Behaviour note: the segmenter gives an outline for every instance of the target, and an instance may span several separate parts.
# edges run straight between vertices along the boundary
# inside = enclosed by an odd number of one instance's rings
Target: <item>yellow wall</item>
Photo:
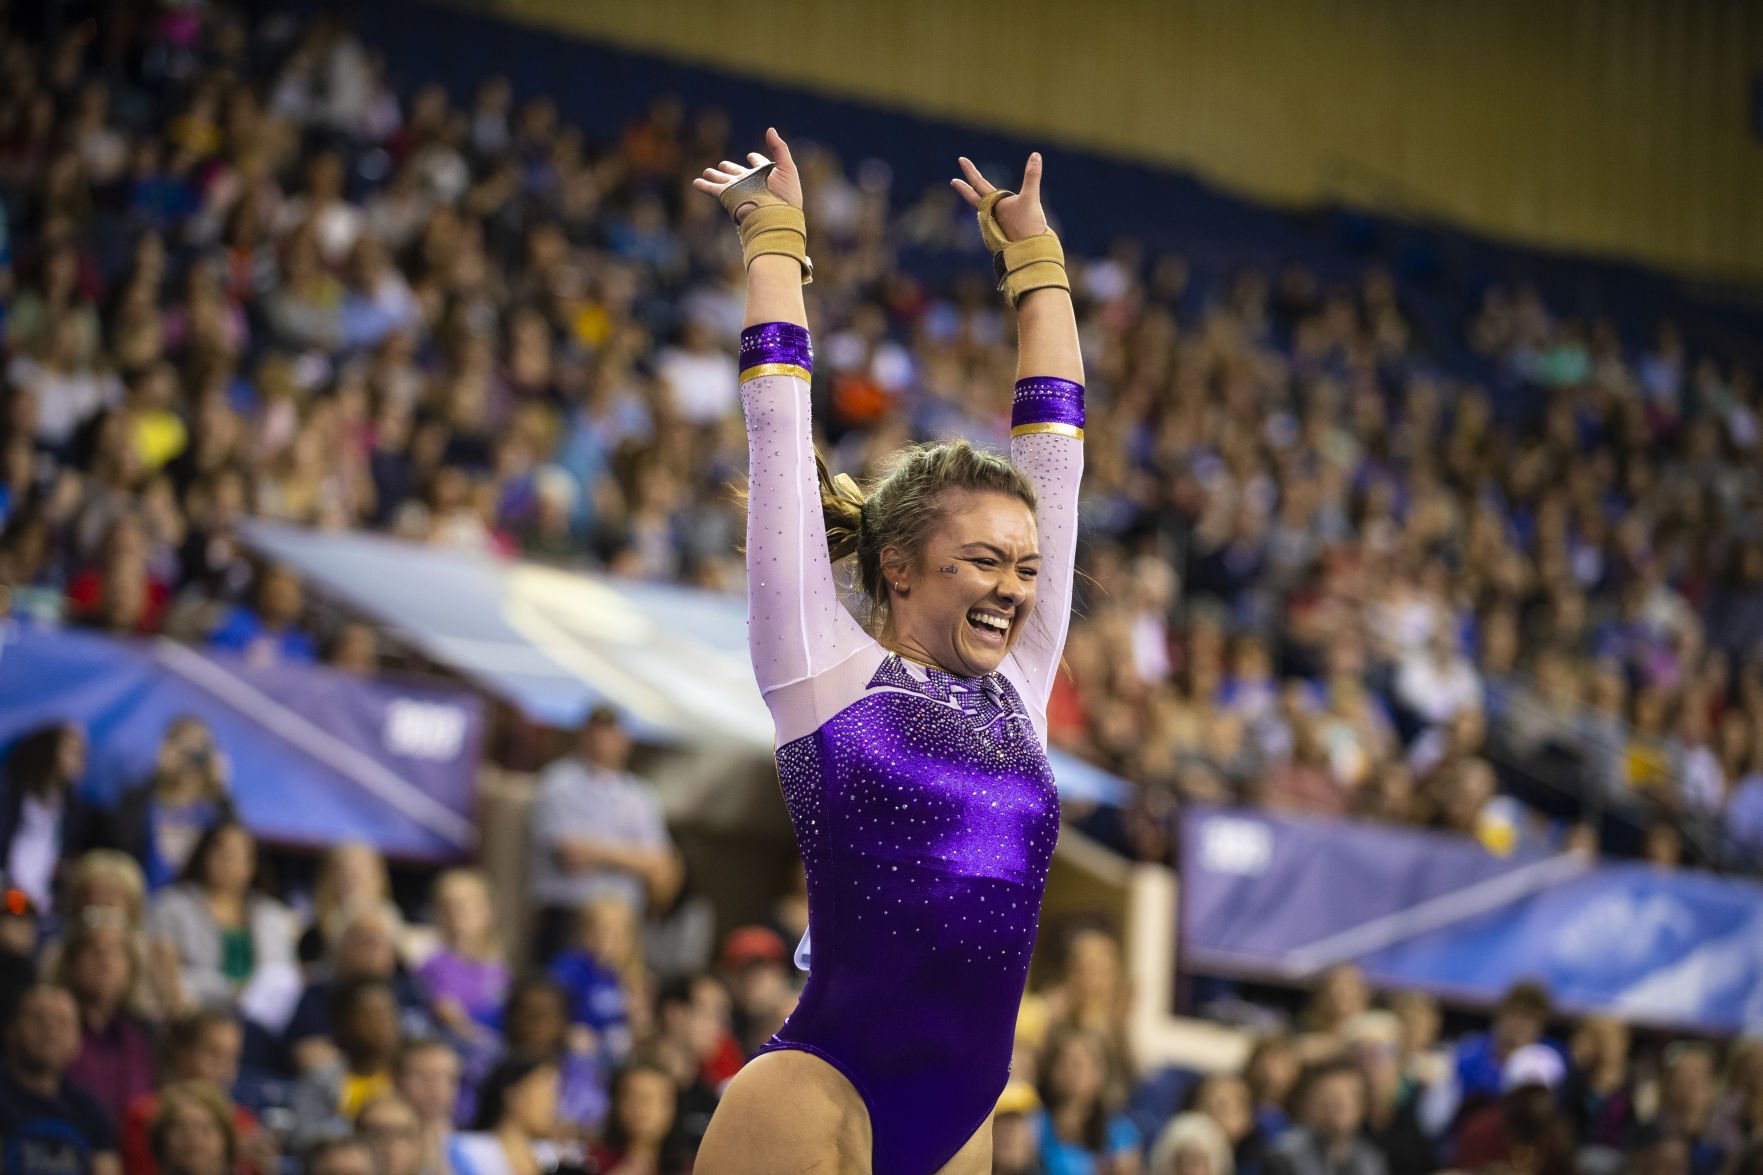
[[[516,19],[570,29],[584,36],[796,85],[1152,161],[1182,165],[1254,197],[1290,204],[1337,198],[1394,211],[1431,215],[1509,238],[1628,256],[1711,276],[1763,278],[1763,145],[1749,136],[1747,114],[1750,77],[1763,67],[1763,3],[1749,0],[925,0],[494,0],[499,10]]]

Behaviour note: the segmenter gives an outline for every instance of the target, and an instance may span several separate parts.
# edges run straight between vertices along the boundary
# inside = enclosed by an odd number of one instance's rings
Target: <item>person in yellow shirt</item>
[[[380,979],[363,978],[339,983],[331,1000],[331,1035],[339,1053],[336,1060],[309,1073],[297,1087],[291,1102],[294,1115],[293,1142],[298,1149],[331,1132],[346,1128],[369,1102],[394,1091],[393,1067],[401,1042],[398,1002],[390,984]]]

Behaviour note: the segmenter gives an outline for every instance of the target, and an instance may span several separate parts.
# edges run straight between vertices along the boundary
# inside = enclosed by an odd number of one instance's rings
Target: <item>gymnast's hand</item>
[[[765,139],[772,158],[754,151],[747,155],[748,167],[725,159],[718,167],[704,169],[701,177],[693,180],[694,187],[720,199],[723,190],[758,168],[775,160],[775,166],[767,178],[767,188],[774,197],[798,209],[804,208],[800,176],[789,147],[775,128],[768,128]],[[733,211],[737,221],[756,204],[748,201]]]
[[[1028,157],[1022,182],[1016,194],[1003,198],[991,210],[998,224],[1010,241],[1019,241],[1047,230],[1048,226],[1041,203],[1040,190],[1042,171],[1042,157],[1038,151]],[[995,186],[985,179],[970,159],[959,156],[959,164],[966,178],[953,178],[950,183],[976,210],[984,197],[995,190]]]

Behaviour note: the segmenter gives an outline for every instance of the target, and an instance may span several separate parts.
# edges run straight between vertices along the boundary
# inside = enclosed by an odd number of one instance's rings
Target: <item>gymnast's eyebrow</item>
[[[964,545],[961,549],[965,551],[976,547],[983,548],[993,553],[1002,561],[1011,561],[1008,553],[995,545],[985,541],[975,541]],[[1032,560],[1039,560],[1042,556],[1037,552],[1029,552],[1019,557],[1016,561],[1021,562]]]

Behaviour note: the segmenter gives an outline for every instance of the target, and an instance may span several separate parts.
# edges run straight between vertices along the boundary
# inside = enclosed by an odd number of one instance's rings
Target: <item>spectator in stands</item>
[[[118,636],[140,636],[156,634],[162,626],[171,594],[169,586],[150,571],[140,525],[133,517],[124,516],[113,520],[98,562],[86,568],[69,583],[68,614],[71,621]]]
[[[511,978],[495,925],[495,915],[487,877],[478,870],[457,869],[443,873],[436,881],[431,896],[441,945],[417,968],[416,976],[424,985],[437,1019],[449,1030],[464,1037],[499,1025]]]
[[[1561,1090],[1561,1105],[1577,1139],[1585,1146],[1620,1152],[1625,1149],[1636,1126],[1635,1092],[1629,1069],[1630,1035],[1626,1023],[1612,1016],[1592,1016],[1583,1020],[1571,1038],[1569,1074]]]
[[[153,1089],[155,1064],[152,1030],[142,1015],[145,980],[138,939],[116,911],[88,911],[69,930],[52,979],[72,994],[80,1011],[81,1050],[67,1076],[93,1096],[112,1122],[118,1121],[130,1102]]]
[[[74,919],[91,909],[113,910],[121,914],[131,927],[138,929],[143,926],[146,906],[146,886],[143,872],[134,857],[113,849],[94,849],[83,854],[73,864],[67,875],[65,904],[68,919]]]
[[[1399,1029],[1399,1060],[1404,1082],[1411,1087],[1426,1088],[1436,1083],[1444,1075],[1436,1051],[1441,1022],[1437,1000],[1424,992],[1398,991],[1388,996],[1389,1010],[1396,1017]]]
[[[378,1175],[372,1153],[364,1141],[353,1137],[341,1136],[330,1136],[313,1143],[304,1153],[303,1175]]]
[[[1280,1033],[1261,1036],[1252,1046],[1244,1064],[1243,1074],[1251,1092],[1255,1123],[1265,1138],[1274,1139],[1284,1135],[1290,1122],[1289,1105],[1300,1075],[1299,1053],[1293,1039]]]
[[[1212,1073],[1195,1083],[1186,1100],[1185,1113],[1203,1115],[1213,1121],[1223,1133],[1236,1175],[1258,1175],[1265,1161],[1265,1154],[1270,1140],[1261,1129],[1254,1116],[1252,1096],[1247,1082],[1241,1076],[1225,1073]]]
[[[1067,939],[1059,981],[1043,994],[1049,1023],[1087,1027],[1104,1033],[1110,1042],[1110,1069],[1115,1074],[1123,1072],[1129,1059],[1126,1052],[1125,1027],[1128,1005],[1127,990],[1123,979],[1119,944],[1112,934],[1093,926],[1075,932]]]
[[[159,1076],[162,1084],[201,1083],[223,1095],[229,1094],[238,1076],[244,1034],[234,1013],[220,1008],[204,1008],[173,1021],[165,1033]],[[160,1108],[160,1093],[154,1092],[137,1097],[125,1110],[119,1130],[124,1175],[159,1175],[151,1140],[151,1129]],[[241,1160],[254,1172],[268,1171],[275,1156],[273,1138],[261,1130],[256,1116],[247,1108],[232,1103],[229,1110]]]
[[[1352,1061],[1336,1060],[1315,1064],[1301,1076],[1294,1098],[1297,1106],[1297,1125],[1278,1140],[1270,1150],[1265,1169],[1272,1175],[1382,1175],[1387,1169],[1382,1153],[1363,1135],[1367,1095],[1364,1079]]]
[[[1158,1136],[1151,1150],[1147,1168],[1148,1175],[1233,1175],[1234,1168],[1230,1146],[1219,1124],[1209,1116],[1196,1113],[1184,1113],[1173,1118]]]
[[[303,965],[319,962],[327,951],[327,938],[337,932],[336,920],[340,911],[381,905],[391,900],[390,876],[384,859],[373,846],[359,841],[349,841],[334,846],[323,857],[314,883],[310,924],[300,943],[300,958]]]
[[[552,763],[542,772],[531,816],[534,899],[540,910],[536,954],[541,961],[547,960],[569,939],[579,909],[600,896],[613,896],[624,900],[640,918],[651,899],[665,905],[680,879],[679,859],[668,834],[662,809],[652,786],[629,772],[630,741],[615,712],[602,706],[594,710],[581,727],[575,752]]]
[[[446,1043],[436,1038],[419,1038],[408,1041],[401,1050],[394,1068],[394,1089],[414,1110],[419,1125],[420,1169],[423,1175],[447,1175],[450,1169],[448,1157],[453,1138],[460,1097],[461,1065],[458,1054]]]
[[[41,909],[54,907],[57,876],[63,864],[83,852],[98,831],[99,815],[76,791],[86,767],[86,740],[80,729],[72,724],[59,723],[40,727],[22,735],[7,754],[4,771],[4,794],[0,798],[0,869],[9,884],[25,893]]]
[[[354,1134],[364,1141],[374,1156],[376,1175],[422,1175],[424,1170],[423,1129],[415,1109],[395,1092],[378,1096],[367,1102],[356,1115],[354,1121]]]
[[[1036,1123],[1041,1162],[1050,1175],[1135,1175],[1141,1143],[1139,1133],[1129,1120],[1117,1112],[1116,1094],[1110,1089],[1109,1042],[1097,1029],[1066,1025],[1054,1030],[1047,1044],[1037,1093],[1043,1105]]]
[[[992,1161],[991,1175],[1046,1175],[1039,1157],[1039,1147],[1033,1116],[1040,1108],[1039,1098],[1032,1084],[1013,1078],[1002,1093],[993,1115]]]
[[[66,1077],[81,1048],[79,1014],[72,995],[59,987],[39,986],[26,991],[6,1029],[4,1063],[0,1068],[0,1148],[8,1175],[60,1175],[81,1171],[97,1175],[121,1175],[112,1120],[90,1094]]]
[[[1444,625],[1435,628],[1424,649],[1415,649],[1402,658],[1397,672],[1395,691],[1397,699],[1428,726],[1443,726],[1464,710],[1481,707],[1482,684],[1472,665],[1458,647],[1457,634]]]
[[[199,717],[185,716],[172,720],[160,745],[154,777],[123,794],[117,806],[109,841],[139,861],[149,889],[156,890],[168,884],[182,872],[197,841],[210,825],[236,818],[228,788],[228,766],[225,756],[216,749],[212,732]]]
[[[1386,1011],[1364,1011],[1342,1026],[1341,1037],[1365,1082],[1366,1104],[1364,1135],[1382,1155],[1389,1175],[1426,1175],[1438,1169],[1437,1151],[1421,1120],[1418,1091],[1406,1082],[1401,1065],[1401,1028],[1394,1014]]]
[[[782,1023],[794,1005],[795,995],[791,982],[789,955],[782,938],[770,927],[748,926],[735,929],[725,938],[721,956],[721,970],[732,998],[733,1029],[747,1057],[751,1057]]]
[[[379,641],[372,627],[359,621],[351,621],[341,625],[332,637],[325,651],[324,663],[334,669],[363,678],[371,678],[377,674],[379,667]]]
[[[542,1057],[556,1067],[559,1077],[559,1099],[556,1113],[560,1121],[579,1131],[590,1132],[600,1128],[610,1105],[600,1042],[570,1024],[568,993],[554,981],[543,977],[529,977],[514,984],[504,1017],[505,1042],[509,1056]],[[481,1105],[481,1086],[475,1103]]]
[[[1650,1124],[1682,1140],[1688,1148],[1691,1175],[1711,1175],[1719,1171],[1726,1158],[1713,1129],[1713,1114],[1717,1091],[1714,1051],[1707,1044],[1694,1041],[1678,1041],[1668,1047],[1663,1057],[1657,1112]]]
[[[239,605],[229,611],[210,638],[215,647],[238,653],[254,664],[294,663],[311,664],[318,660],[317,644],[300,625],[305,609],[303,588],[297,576],[289,568],[271,564],[261,569],[254,595],[254,606]]]
[[[233,1108],[219,1091],[206,1082],[194,1081],[171,1084],[162,1091],[149,1130],[150,1150],[157,1170],[167,1175],[230,1175],[235,1170],[239,1149],[233,1118]]]
[[[591,1148],[589,1154],[603,1175],[687,1175],[691,1168],[693,1150],[678,1131],[678,1092],[671,1073],[655,1060],[638,1057],[625,1064],[614,1077],[611,1092],[611,1110],[605,1125],[603,1142]]]
[[[1304,1027],[1311,1036],[1300,1040],[1300,1050],[1318,1055],[1332,1054],[1340,1048],[1344,1029],[1349,1023],[1369,1010],[1371,1002],[1371,994],[1360,967],[1351,963],[1341,963],[1330,967],[1323,973],[1311,995],[1304,1014]]]
[[[1507,1062],[1520,1049],[1543,1041],[1543,1034],[1552,1014],[1552,1006],[1547,990],[1537,983],[1522,980],[1507,991],[1494,1010],[1492,1026],[1488,1032],[1469,1035],[1460,1041],[1455,1051],[1455,1069],[1459,1093],[1465,1110],[1473,1109],[1502,1093]]]
[[[325,1133],[346,1127],[369,1101],[393,1091],[392,1072],[400,1045],[399,1008],[390,984],[381,979],[357,978],[336,985],[331,1000],[331,1037],[337,1053],[336,1061],[305,1072],[293,1098],[295,1146],[304,1147]]]
[[[36,959],[39,942],[39,911],[27,894],[17,889],[0,890],[0,1025],[9,1024],[20,999],[37,981]]]
[[[560,1076],[555,1064],[549,1060],[517,1055],[501,1063],[487,1078],[480,1094],[475,1131],[458,1135],[452,1152],[456,1175],[537,1175],[540,1169],[534,1146],[551,1140],[556,1131]]]
[[[1763,1137],[1763,1038],[1748,1035],[1734,1042],[1728,1055],[1723,1091],[1715,1107],[1711,1136],[1729,1154],[1738,1155],[1748,1138]]]
[[[628,1051],[631,1043],[631,995],[629,979],[636,961],[635,916],[630,906],[620,897],[602,897],[585,906],[580,913],[578,938],[570,947],[554,956],[548,974],[570,997],[570,1021],[591,1031],[607,1057],[620,1060]]]
[[[656,1038],[649,1047],[652,1058],[666,1067],[676,1087],[678,1133],[694,1154],[718,1102],[718,1082],[706,1079],[728,1037],[727,1018],[728,999],[717,981],[710,976],[669,980],[657,991]]]
[[[336,930],[329,965],[305,987],[284,1033],[296,1072],[302,1075],[339,1061],[337,1048],[329,1036],[334,995],[343,986],[360,980],[384,984],[393,994],[399,1027],[405,1036],[433,1035],[434,1025],[421,988],[402,967],[396,947],[402,922],[395,905],[371,903],[342,909],[331,919]]]
[[[1567,1071],[1560,1054],[1547,1044],[1529,1043],[1513,1051],[1504,1063],[1500,1099],[1471,1113],[1454,1135],[1455,1162],[1462,1168],[1472,1170],[1509,1165],[1522,1153],[1531,1157],[1528,1161],[1539,1175],[1566,1175],[1574,1169],[1571,1127],[1557,1106],[1556,1096]]]
[[[256,840],[244,825],[230,818],[210,825],[194,847],[179,882],[156,895],[148,921],[153,933],[174,946],[180,963],[184,988],[193,998],[204,1003],[243,1004],[249,1016],[266,1020],[272,1029],[278,1028],[292,1011],[300,986],[294,951],[295,921],[288,908],[268,895],[261,886]]]

